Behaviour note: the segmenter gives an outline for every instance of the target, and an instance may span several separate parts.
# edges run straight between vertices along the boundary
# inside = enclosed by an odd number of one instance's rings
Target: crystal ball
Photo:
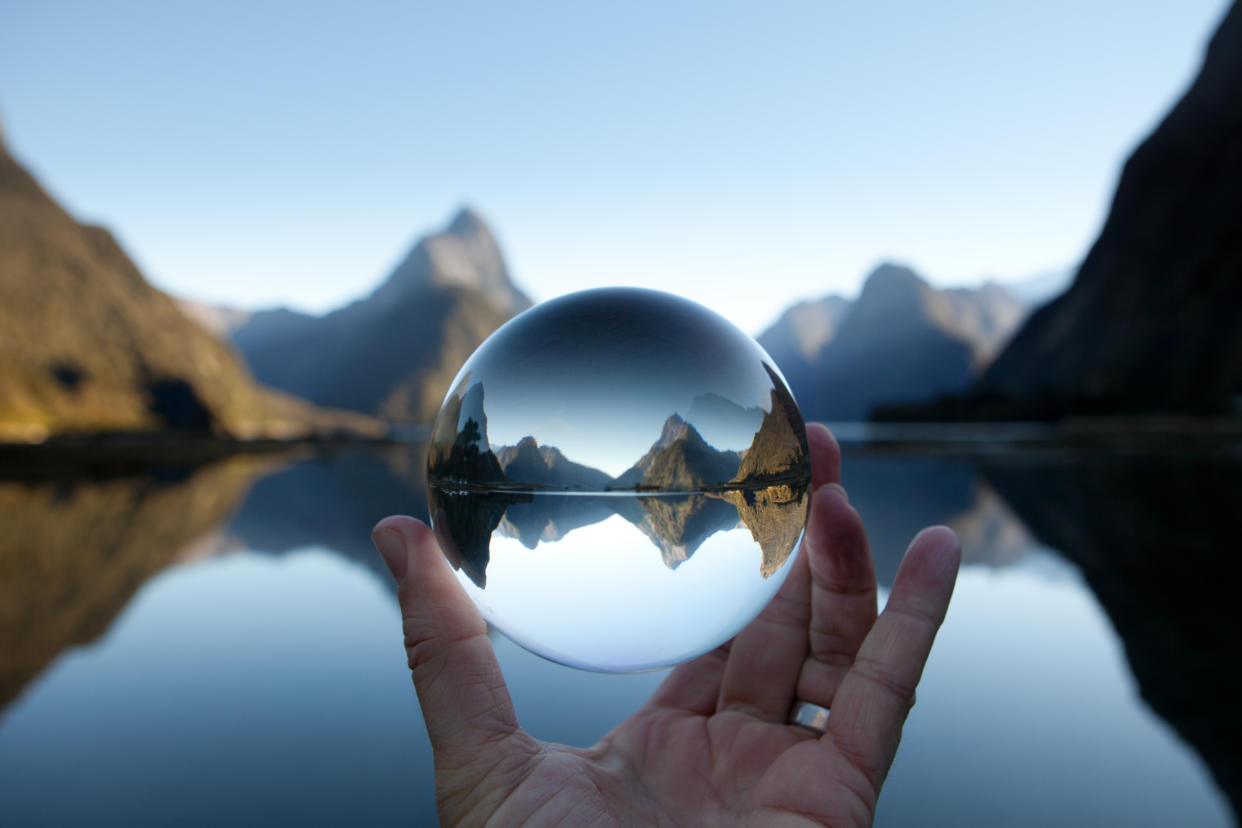
[[[773,597],[791,568],[806,519],[811,475],[804,421],[778,369],[759,344],[723,317],[682,297],[643,289],[605,288],[569,294],[534,307],[510,320],[477,348],[457,374],[432,426],[427,465],[429,509],[436,538],[466,591],[490,624],[526,649],[565,665],[606,672],[635,672],[675,664],[715,648],[739,632]]]

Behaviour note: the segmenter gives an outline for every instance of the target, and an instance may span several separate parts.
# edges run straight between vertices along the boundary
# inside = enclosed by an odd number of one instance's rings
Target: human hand
[[[840,451],[825,426],[808,425],[814,487],[801,555],[773,601],[728,644],[675,668],[645,705],[590,749],[536,741],[520,727],[481,615],[461,588],[428,527],[411,517],[388,517],[375,527],[373,538],[398,583],[407,655],[434,753],[437,803],[443,824],[549,825],[564,824],[722,825],[726,824],[870,826],[879,792],[894,757],[919,678],[949,602],[961,557],[957,536],[944,526],[922,530],[909,547],[883,613],[877,617],[876,582],[863,524],[840,486]],[[795,699],[832,709],[822,734],[787,722]]]

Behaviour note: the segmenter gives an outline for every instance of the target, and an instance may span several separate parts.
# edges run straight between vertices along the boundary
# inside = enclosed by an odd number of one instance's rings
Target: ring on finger
[[[820,734],[826,733],[828,726],[828,721],[830,712],[829,708],[799,699],[794,702],[791,708],[788,719],[789,723],[805,728]]]

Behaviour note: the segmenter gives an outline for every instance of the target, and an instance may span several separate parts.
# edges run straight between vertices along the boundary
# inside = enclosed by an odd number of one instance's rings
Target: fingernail
[[[841,484],[834,482],[829,482],[820,486],[821,489],[830,489],[838,493],[843,500],[848,504],[850,503],[848,495]]]
[[[385,528],[373,531],[372,538],[373,542],[386,564],[395,581],[399,583],[404,579],[408,566],[408,557],[404,538],[396,530]]]

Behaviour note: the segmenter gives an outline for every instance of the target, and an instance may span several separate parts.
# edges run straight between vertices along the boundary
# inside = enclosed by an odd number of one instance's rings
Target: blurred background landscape
[[[964,539],[962,580],[877,816],[880,825],[1235,825],[1242,802],[1240,683],[1235,673],[1242,563],[1242,9],[1208,1],[1179,4],[868,6],[570,8],[226,5],[190,12],[146,4],[0,4],[0,824],[394,823],[434,817],[429,749],[402,658],[396,595],[367,534],[388,513],[426,515],[424,437],[459,365],[490,332],[533,303],[576,289],[622,283],[668,290],[713,307],[759,339],[786,377],[806,418],[830,422],[845,450],[844,483],[867,526],[882,585],[890,584],[905,544],[922,525],[948,522]],[[496,638],[521,717],[535,736],[588,745],[645,699],[662,675],[596,676],[546,663]]]

